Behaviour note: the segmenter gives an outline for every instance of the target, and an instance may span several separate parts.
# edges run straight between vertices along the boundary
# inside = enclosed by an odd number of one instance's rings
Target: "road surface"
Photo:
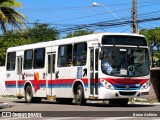
[[[133,119],[156,120],[160,119],[160,104],[158,103],[152,103],[154,104],[146,103],[130,103],[126,106],[124,107],[120,107],[116,105],[111,105],[104,103],[101,101],[96,102],[90,101],[89,100],[85,106],[80,106],[73,104],[75,103],[69,104],[59,104],[58,102],[54,101],[44,100],[43,99],[41,103],[25,103],[24,99],[18,99],[0,98],[0,100],[7,102],[10,107],[4,109],[0,109],[1,114],[0,116],[4,116],[1,120],[3,119],[5,120],[8,118],[8,120],[12,119],[16,120],[20,120],[21,116],[22,117],[27,120],[33,117],[34,117],[34,120],[42,120],[40,119],[50,120],[54,117],[54,120],[82,120],[83,118],[89,120],[93,119],[96,120],[106,120],[104,119],[111,120],[123,120],[128,119],[132,120]],[[7,117],[8,114],[13,118]]]

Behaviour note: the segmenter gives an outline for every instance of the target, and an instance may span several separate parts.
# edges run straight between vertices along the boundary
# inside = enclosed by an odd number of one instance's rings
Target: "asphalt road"
[[[104,119],[111,120],[119,120],[128,119],[132,120],[133,119],[156,120],[160,119],[160,104],[158,103],[154,104],[146,103],[138,103],[131,104],[131,103],[124,107],[120,107],[116,105],[110,105],[105,103],[99,102],[97,103],[89,101],[87,103],[85,106],[80,106],[73,104],[75,103],[69,104],[58,104],[60,103],[54,101],[44,100],[43,99],[41,103],[25,103],[24,99],[18,99],[0,98],[0,101],[4,101],[7,102],[10,107],[4,109],[0,109],[1,114],[0,116],[7,117],[0,120],[6,119],[10,120],[11,118],[6,116],[7,114],[11,115],[13,120],[20,120],[21,117],[23,117],[27,120],[29,119],[28,116],[31,118],[34,117],[34,120],[41,120],[39,119],[52,120],[53,116],[55,120],[65,120],[63,119],[70,120],[82,120],[83,118],[89,120],[93,119],[96,120],[106,120]]]

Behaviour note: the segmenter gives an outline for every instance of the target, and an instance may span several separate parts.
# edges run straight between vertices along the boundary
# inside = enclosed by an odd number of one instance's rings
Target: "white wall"
[[[6,91],[5,84],[5,67],[4,66],[0,66],[0,95],[4,95],[6,93],[5,89]]]

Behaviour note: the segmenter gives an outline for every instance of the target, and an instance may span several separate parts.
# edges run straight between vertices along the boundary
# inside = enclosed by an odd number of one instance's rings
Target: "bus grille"
[[[123,96],[131,96],[136,94],[136,92],[124,92],[120,91],[119,94]]]
[[[119,90],[136,90],[140,89],[141,86],[139,85],[140,86],[132,85],[124,85],[118,84],[113,86],[116,88],[114,89]]]

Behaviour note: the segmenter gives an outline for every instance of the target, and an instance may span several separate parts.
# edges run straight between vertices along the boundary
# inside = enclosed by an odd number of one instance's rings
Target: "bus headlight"
[[[100,81],[103,85],[105,88],[110,89],[114,89],[113,85],[105,80],[104,79],[100,79]]]
[[[141,87],[141,89],[147,89],[150,85],[150,81],[148,79],[148,81],[144,83]]]

